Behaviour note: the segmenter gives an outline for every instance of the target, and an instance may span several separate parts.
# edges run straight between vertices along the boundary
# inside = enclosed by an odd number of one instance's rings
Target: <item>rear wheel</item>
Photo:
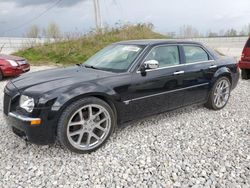
[[[110,106],[105,102],[97,98],[92,97],[79,100],[70,105],[62,114],[59,120],[57,131],[58,138],[61,144],[71,151],[79,153],[89,153],[97,149],[103,145],[113,132],[115,125],[115,119],[114,114]]]
[[[230,80],[226,77],[222,77],[218,79],[214,85],[210,93],[209,98],[206,104],[204,105],[210,109],[217,110],[219,110],[225,107],[229,99],[231,90],[231,84]]]
[[[250,79],[250,70],[246,69],[242,69],[241,75],[242,79]]]

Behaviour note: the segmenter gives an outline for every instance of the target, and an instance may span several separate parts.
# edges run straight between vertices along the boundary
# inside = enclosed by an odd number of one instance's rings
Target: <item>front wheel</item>
[[[110,106],[105,102],[99,99],[94,97],[87,98],[81,99],[73,103],[67,108],[63,112],[59,120],[57,131],[57,135],[60,143],[65,147],[70,150],[74,152],[81,153],[89,153],[97,149],[103,145],[110,136],[114,129],[115,125],[115,117],[113,112]]]
[[[215,110],[219,110],[225,107],[229,99],[231,90],[231,84],[230,80],[226,77],[220,77],[215,83],[211,91],[207,102],[205,105],[207,108]]]

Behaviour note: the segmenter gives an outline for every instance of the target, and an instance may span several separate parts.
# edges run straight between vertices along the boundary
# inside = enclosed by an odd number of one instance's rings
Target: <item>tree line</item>
[[[53,39],[60,38],[62,35],[59,27],[56,23],[52,22],[51,23],[50,22],[46,28],[41,28],[37,25],[34,25],[30,26],[26,33],[24,35],[25,37],[32,38],[43,38],[41,37],[50,38],[55,38]]]
[[[179,33],[173,32],[167,33],[167,35],[173,38],[186,38],[205,37],[231,37],[242,36],[246,36],[250,35],[250,24],[249,24],[245,26],[239,31],[235,30],[237,29],[232,28],[225,30],[221,30],[217,32],[213,31],[210,30],[205,33],[203,33],[199,32],[199,30],[191,25],[184,25],[179,29]]]
[[[249,24],[245,26],[239,31],[235,30],[237,29],[232,28],[225,30],[220,30],[219,32],[215,32],[210,30],[205,33],[206,34],[199,32],[199,30],[191,25],[184,25],[180,27],[179,32],[169,32],[165,34],[170,38],[187,38],[208,37],[228,37],[245,36],[250,35],[250,24]],[[48,38],[52,38],[56,39],[61,37],[68,38],[68,34],[62,34],[59,27],[55,22],[50,22],[46,28],[41,28],[37,25],[33,25],[29,28],[25,34],[25,37],[32,38],[41,38],[43,37]],[[152,30],[154,27],[152,23],[147,24],[152,26]],[[81,35],[82,34],[78,33],[77,36]],[[76,35],[75,33],[74,36]]]

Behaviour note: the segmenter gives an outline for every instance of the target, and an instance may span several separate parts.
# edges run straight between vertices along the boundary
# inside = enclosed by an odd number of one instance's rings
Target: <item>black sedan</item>
[[[105,143],[117,126],[125,122],[189,105],[196,104],[203,104],[207,107],[214,110],[222,109],[227,104],[231,91],[236,87],[239,77],[238,65],[234,59],[220,56],[215,52],[199,43],[161,40],[141,40],[137,41],[126,41],[113,44],[103,49],[84,63],[71,67],[42,71],[21,76],[9,82],[4,91],[4,112],[14,133],[36,144],[53,144],[57,138],[62,145],[74,152],[83,153],[94,151]]]

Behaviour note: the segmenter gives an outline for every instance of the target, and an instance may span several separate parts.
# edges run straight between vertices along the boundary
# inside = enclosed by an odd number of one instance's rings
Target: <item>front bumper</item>
[[[43,145],[50,144],[55,142],[56,132],[57,118],[53,114],[50,107],[38,108],[34,109],[32,114],[25,113],[19,109],[19,99],[20,95],[11,82],[5,87],[4,100],[4,112],[6,121],[8,126],[12,127],[14,134],[15,132],[18,136],[25,137],[29,141],[36,144]],[[40,121],[40,124],[32,124],[33,121]]]
[[[23,116],[25,115],[20,115],[16,113],[11,112],[7,115],[13,118],[15,118],[21,121],[25,122],[40,121],[42,120],[39,118],[34,118]]]
[[[21,115],[17,113],[10,112],[5,118],[7,123],[12,129],[14,133],[20,137],[24,138],[30,142],[40,145],[44,145],[51,144],[55,142],[55,132],[52,127],[44,123],[43,123],[39,125],[31,125],[31,121],[36,120],[40,120],[40,118],[32,118],[25,116]]]

